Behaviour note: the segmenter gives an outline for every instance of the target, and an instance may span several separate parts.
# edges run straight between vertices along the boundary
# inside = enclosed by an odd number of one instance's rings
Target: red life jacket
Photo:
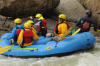
[[[57,35],[58,33],[58,25],[59,25],[57,21],[54,28],[54,31]]]
[[[69,30],[70,26],[68,22],[66,23]]]
[[[21,31],[21,29],[17,29],[17,37],[18,37]]]
[[[90,27],[90,23],[88,22],[84,22],[82,28],[83,31],[88,31],[86,30]]]
[[[24,43],[31,43],[33,40],[33,34],[32,30],[25,30],[24,33]]]
[[[34,35],[32,31],[33,30],[25,30],[23,35],[24,41],[22,42],[27,43],[31,43],[33,40],[33,35]],[[17,36],[19,36],[19,34],[21,31],[21,29],[18,29],[17,32]]]
[[[40,21],[42,22],[44,28],[45,28],[46,31],[47,29],[47,21],[45,19]],[[41,26],[37,26],[37,31],[40,31],[40,27],[43,27]]]
[[[46,30],[47,28],[47,21],[44,19],[43,21],[42,19],[42,23]]]

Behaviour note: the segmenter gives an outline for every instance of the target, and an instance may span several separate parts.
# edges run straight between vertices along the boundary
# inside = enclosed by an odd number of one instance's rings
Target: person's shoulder
[[[84,16],[79,19],[85,19],[85,16]]]
[[[66,26],[68,24],[64,23],[59,24],[62,26]]]
[[[21,30],[22,29],[17,29],[17,32],[20,32]]]
[[[20,28],[24,28],[24,26],[22,25],[17,25],[16,27]]]
[[[47,22],[47,20],[45,19],[43,19],[42,22]]]

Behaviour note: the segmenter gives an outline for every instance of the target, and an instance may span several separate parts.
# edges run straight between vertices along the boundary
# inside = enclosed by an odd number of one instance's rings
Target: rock
[[[99,27],[100,23],[100,0],[80,0],[80,3],[86,8],[92,10],[94,19],[97,21]]]
[[[75,21],[79,19],[80,17],[84,16],[85,13],[84,12],[85,10],[83,6],[76,0],[60,0],[60,3],[58,7],[57,6],[57,11],[60,13],[65,13],[67,16],[68,20],[71,20]]]
[[[12,17],[25,17],[29,16],[34,15],[39,12],[40,13],[47,13],[52,10],[56,8],[60,1],[61,0],[0,0],[0,14],[9,17],[7,16]]]
[[[6,17],[1,15],[0,16],[0,21],[5,21],[6,19]]]

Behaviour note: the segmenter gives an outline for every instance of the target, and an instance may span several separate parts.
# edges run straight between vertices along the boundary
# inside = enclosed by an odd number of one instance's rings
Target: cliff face
[[[60,1],[61,0],[1,0],[0,3],[1,4],[0,7],[0,14],[5,16],[14,17],[26,17],[32,15],[33,15],[39,12],[42,13],[46,13],[56,8]]]
[[[5,8],[3,7],[8,7],[11,3],[15,1],[16,0],[0,0],[0,9]]]
[[[46,13],[47,15],[49,11],[50,12],[54,10],[56,7],[56,11],[60,13],[65,13],[67,15],[67,19],[70,20],[76,21],[77,20],[81,17],[84,16],[85,13],[84,13],[86,9],[88,9],[92,10],[93,14],[93,19],[95,19],[98,23],[98,25],[100,25],[99,21],[100,23],[100,0],[0,0],[0,14],[7,17],[7,16],[10,17],[25,17],[29,16],[34,15],[39,12],[42,13]]]

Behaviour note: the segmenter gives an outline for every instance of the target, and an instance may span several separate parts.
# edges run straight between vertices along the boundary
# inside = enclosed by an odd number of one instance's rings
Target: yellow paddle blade
[[[24,30],[22,29],[18,37],[17,42],[20,46],[21,43],[22,45],[23,37]]]
[[[1,42],[3,39],[0,40]]]
[[[100,29],[96,30],[99,31],[100,31]]]
[[[34,50],[39,48],[12,48],[15,49],[34,49]]]
[[[75,31],[77,32],[75,32],[70,36],[73,36],[77,34],[81,29],[82,28],[80,28]]]
[[[0,54],[1,54],[9,50],[12,46],[7,46],[5,47],[1,47],[0,50]]]

